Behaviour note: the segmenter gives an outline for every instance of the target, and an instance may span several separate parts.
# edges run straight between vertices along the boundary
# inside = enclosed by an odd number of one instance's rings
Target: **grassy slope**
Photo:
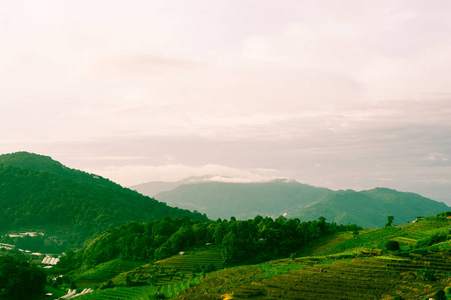
[[[143,262],[126,261],[119,259],[114,260],[100,264],[97,266],[82,273],[76,274],[74,276],[74,280],[79,288],[92,287],[99,286],[106,282],[109,279],[113,278],[122,273],[127,272],[143,265]]]

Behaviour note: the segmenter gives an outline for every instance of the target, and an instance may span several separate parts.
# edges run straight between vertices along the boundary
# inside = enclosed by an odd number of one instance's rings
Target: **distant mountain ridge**
[[[0,220],[0,234],[9,230],[19,230],[23,228],[34,229],[41,229],[54,232],[60,231],[66,234],[66,239],[72,243],[82,243],[91,235],[132,221],[141,222],[161,219],[166,216],[173,217],[179,217],[186,216],[193,219],[202,220],[208,220],[207,216],[185,210],[172,207],[119,185],[99,176],[68,168],[49,157],[25,152],[0,155]]]
[[[203,176],[193,176],[177,181],[173,182],[161,181],[156,181],[144,183],[136,185],[130,186],[130,189],[138,191],[144,195],[148,196],[153,197],[161,192],[169,191],[174,189],[181,185],[186,184],[199,183],[204,182],[208,182],[210,178],[215,177],[211,175],[205,175]]]
[[[407,193],[385,188],[377,188],[365,191],[342,190],[338,191],[306,185],[293,180],[282,179],[265,182],[242,183],[220,182],[209,181],[196,183],[182,184],[184,181],[177,182],[174,189],[156,194],[155,198],[168,204],[205,213],[212,219],[235,217],[239,219],[249,219],[258,215],[274,217],[282,215],[307,221],[316,219],[320,216],[324,216],[330,222],[334,221],[340,224],[354,223],[367,228],[383,227],[387,221],[387,216],[392,214],[395,218],[394,224],[402,224],[412,220],[419,216],[429,216],[450,209],[447,205],[413,193]],[[132,187],[139,192],[146,193],[138,186]]]

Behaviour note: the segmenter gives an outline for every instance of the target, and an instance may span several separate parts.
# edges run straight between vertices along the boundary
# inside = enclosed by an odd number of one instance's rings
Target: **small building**
[[[48,256],[47,256],[42,260],[41,264],[50,265],[56,265],[59,261],[59,257],[57,258],[52,257]]]

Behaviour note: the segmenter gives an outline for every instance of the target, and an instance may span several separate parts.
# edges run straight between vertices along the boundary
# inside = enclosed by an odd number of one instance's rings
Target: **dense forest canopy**
[[[0,255],[0,299],[5,300],[25,300],[42,299],[44,292],[44,288],[46,284],[46,277],[45,273],[35,267],[30,266],[28,263],[19,261],[10,256]]]
[[[168,217],[150,222],[144,223],[130,223],[105,232],[90,242],[84,250],[76,253],[70,251],[60,261],[59,267],[76,268],[82,265],[86,268],[120,257],[129,260],[152,261],[164,259],[177,253],[195,247],[208,245],[212,247],[220,248],[225,262],[235,262],[245,260],[261,261],[272,258],[288,256],[315,239],[332,233],[349,230],[358,230],[362,228],[352,224],[347,226],[334,223],[328,223],[325,218],[321,217],[314,221],[302,222],[298,219],[287,219],[281,216],[274,220],[268,217],[259,216],[245,221],[237,220],[233,217],[229,221],[219,219],[215,221],[204,222],[183,217],[172,219]]]

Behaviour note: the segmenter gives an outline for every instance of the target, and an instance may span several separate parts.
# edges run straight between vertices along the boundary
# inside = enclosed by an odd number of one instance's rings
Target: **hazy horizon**
[[[235,0],[214,2],[205,0],[183,1],[67,1],[7,1],[0,4],[0,135],[0,153],[27,151],[49,156],[70,167],[101,175],[126,186],[153,181],[176,181],[191,176],[212,174],[253,181],[282,177],[321,187],[358,190],[382,187],[418,193],[429,198],[451,204],[451,21],[451,1],[341,1]]]

